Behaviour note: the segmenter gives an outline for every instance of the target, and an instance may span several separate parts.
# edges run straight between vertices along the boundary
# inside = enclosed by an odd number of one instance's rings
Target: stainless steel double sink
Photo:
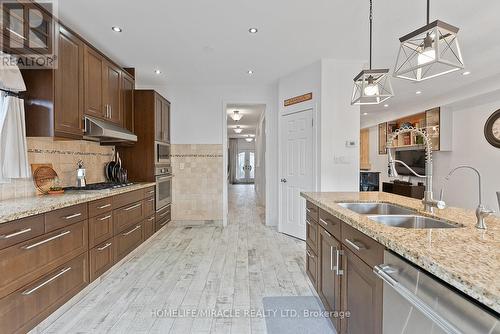
[[[381,224],[393,227],[416,229],[456,228],[463,227],[463,225],[450,223],[445,221],[425,216],[419,215],[417,211],[391,204],[385,203],[368,203],[346,202],[337,204],[356,213],[365,215],[371,220]]]

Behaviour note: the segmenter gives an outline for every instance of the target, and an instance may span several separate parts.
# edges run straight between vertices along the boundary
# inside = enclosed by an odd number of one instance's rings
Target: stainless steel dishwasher
[[[460,293],[413,265],[407,262],[389,251],[384,252],[384,264],[374,267],[374,273],[384,281],[383,304],[383,334],[435,334],[450,333],[455,334],[459,333],[468,334],[500,334],[500,327],[499,316],[492,311],[487,311]]]

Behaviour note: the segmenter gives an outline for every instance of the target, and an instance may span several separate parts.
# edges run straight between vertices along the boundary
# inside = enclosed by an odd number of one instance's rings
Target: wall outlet
[[[179,165],[179,169],[182,170],[184,169],[185,165],[184,163],[180,163]]]
[[[347,140],[345,144],[347,148],[353,148],[357,147],[357,141],[355,140]]]

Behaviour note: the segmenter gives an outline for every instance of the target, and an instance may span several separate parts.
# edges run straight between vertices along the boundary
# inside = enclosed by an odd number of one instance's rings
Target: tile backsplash
[[[175,144],[171,146],[171,159],[173,175],[172,220],[221,220],[223,211],[222,198],[223,160],[222,149],[222,145],[214,144]]]
[[[76,185],[76,177],[77,161],[82,160],[86,169],[86,178],[88,183],[105,182],[104,165],[114,157],[114,146],[102,146],[98,143],[87,141],[68,141],[54,140],[53,138],[27,137],[28,153],[28,159],[30,164],[37,163],[35,164],[51,163],[59,178],[63,186],[67,186]],[[36,190],[32,180],[18,179],[14,179],[9,183],[0,184],[0,200],[30,196],[36,195]]]

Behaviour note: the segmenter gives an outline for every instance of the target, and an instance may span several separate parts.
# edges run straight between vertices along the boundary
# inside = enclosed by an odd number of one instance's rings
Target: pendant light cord
[[[369,63],[370,71],[372,68],[372,34],[373,12],[373,7],[372,0],[370,0],[370,14],[369,18],[370,24],[370,50]]]

